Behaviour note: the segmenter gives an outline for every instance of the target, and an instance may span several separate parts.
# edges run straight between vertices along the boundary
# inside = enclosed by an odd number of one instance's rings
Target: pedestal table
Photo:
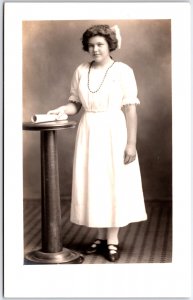
[[[58,121],[54,122],[37,123],[27,122],[23,122],[23,130],[34,131],[40,131],[41,162],[41,200],[42,222],[41,235],[42,233],[42,248],[39,250],[33,251],[27,254],[25,258],[30,261],[43,264],[79,263],[83,263],[83,256],[79,253],[63,247],[62,243],[61,212],[59,181],[58,161],[57,140],[57,130],[71,129],[76,126],[76,122],[72,121]]]

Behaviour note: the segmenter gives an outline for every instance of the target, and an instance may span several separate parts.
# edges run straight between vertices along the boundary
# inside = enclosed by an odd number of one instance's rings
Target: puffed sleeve
[[[80,78],[80,73],[79,71],[80,67],[78,67],[75,71],[72,78],[71,82],[70,95],[68,101],[76,102],[80,102],[78,90]]]
[[[136,81],[133,70],[128,65],[124,64],[123,63],[123,67],[121,71],[121,76],[123,93],[122,104],[122,106],[128,104],[140,104],[140,100],[137,97],[138,92],[137,87]]]

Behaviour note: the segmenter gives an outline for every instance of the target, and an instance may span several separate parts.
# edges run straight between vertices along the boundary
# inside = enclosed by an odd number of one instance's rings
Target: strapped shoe
[[[120,256],[119,245],[112,244],[108,244],[107,247],[106,252],[106,256],[107,260],[112,261],[110,262],[114,262],[118,260]]]
[[[107,240],[96,239],[85,251],[85,254],[101,254],[105,252],[107,244]]]

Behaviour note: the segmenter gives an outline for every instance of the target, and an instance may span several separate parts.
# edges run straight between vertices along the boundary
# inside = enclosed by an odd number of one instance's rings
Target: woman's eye
[[[95,45],[91,44],[88,44],[88,48],[91,49],[93,49],[96,45],[98,47],[102,47],[104,45],[101,43],[99,43]]]

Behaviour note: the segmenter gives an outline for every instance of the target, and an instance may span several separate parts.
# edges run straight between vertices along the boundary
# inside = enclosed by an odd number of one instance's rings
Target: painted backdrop
[[[171,87],[171,28],[170,20],[119,20],[111,21],[99,21],[110,25],[118,24],[120,28],[122,37],[122,48],[111,53],[114,59],[128,64],[133,68],[137,82],[141,104],[138,108],[138,150],[145,200],[167,200],[172,198],[172,110]],[[27,21],[23,22],[23,120],[28,122],[34,113],[45,113],[49,110],[66,103],[69,95],[71,78],[76,67],[81,63],[90,59],[87,53],[82,50],[81,39],[82,33],[91,25],[99,23],[98,21]],[[41,197],[40,172],[40,141],[39,132],[23,132],[23,167],[24,199],[36,199]],[[58,141],[60,184],[61,198],[69,198],[71,193],[72,167],[76,129],[57,131]],[[77,115],[69,118],[73,120],[79,121],[82,111]]]

